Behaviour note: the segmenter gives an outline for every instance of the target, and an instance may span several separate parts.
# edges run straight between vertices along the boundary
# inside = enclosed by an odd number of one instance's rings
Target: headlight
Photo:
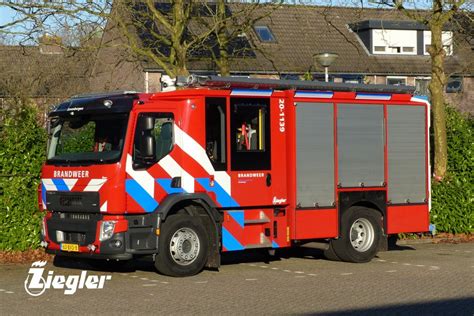
[[[116,222],[117,221],[103,221],[101,224],[100,229],[99,241],[104,241],[110,239],[113,235]]]

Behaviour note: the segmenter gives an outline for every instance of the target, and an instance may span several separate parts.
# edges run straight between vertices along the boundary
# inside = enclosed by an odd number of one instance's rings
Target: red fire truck
[[[198,273],[205,267],[219,268],[221,252],[261,248],[273,249],[300,245],[312,241],[328,242],[327,255],[335,259],[351,262],[367,262],[375,256],[383,239],[392,234],[428,231],[430,191],[429,182],[429,104],[421,98],[415,97],[409,87],[262,79],[211,77],[190,77],[182,90],[149,94],[122,92],[74,97],[56,107],[49,115],[49,140],[47,160],[42,170],[42,182],[39,189],[39,205],[47,211],[43,222],[42,243],[50,254],[80,258],[125,260],[152,254],[158,272],[172,276],[186,276]]]

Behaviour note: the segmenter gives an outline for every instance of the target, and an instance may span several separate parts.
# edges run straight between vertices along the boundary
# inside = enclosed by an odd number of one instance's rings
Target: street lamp
[[[325,82],[329,82],[329,78],[328,71],[329,66],[338,58],[338,53],[324,52],[322,53],[316,54],[315,53],[314,58],[319,64],[325,68]]]

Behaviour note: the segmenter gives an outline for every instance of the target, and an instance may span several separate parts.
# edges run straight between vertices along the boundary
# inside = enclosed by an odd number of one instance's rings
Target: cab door
[[[280,130],[278,118],[279,114],[278,99],[266,97],[230,97],[230,139],[228,143],[230,147],[230,170],[232,189],[232,195],[241,207],[254,206],[268,206],[286,203],[286,192],[284,188],[286,181],[286,174],[285,167],[276,172],[275,167],[279,166],[285,155],[285,151],[277,153],[273,149],[280,147],[284,141],[283,135],[276,135]]]
[[[129,151],[126,158],[126,174],[125,185],[127,208],[127,213],[149,213],[155,211],[167,193],[177,189],[171,187],[173,177],[182,177],[181,173],[168,166],[167,162],[171,160],[181,160],[175,149],[176,136],[175,133],[175,125],[179,124],[179,120],[181,113],[177,107],[175,102],[161,101],[159,106],[154,104],[149,104],[145,109],[134,112],[132,118],[135,121],[133,133],[131,139]],[[140,125],[142,117],[153,117],[153,128],[146,132],[153,136],[156,161],[152,164],[143,164],[137,163],[140,159],[140,140],[143,136]],[[182,186],[187,188],[187,181],[181,181]]]

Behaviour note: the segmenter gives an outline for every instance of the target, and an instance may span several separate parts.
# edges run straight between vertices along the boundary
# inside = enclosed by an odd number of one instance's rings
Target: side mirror
[[[155,119],[153,116],[145,115],[140,115],[138,119],[135,133],[134,154],[134,168],[138,169],[141,168],[145,168],[152,165],[157,162],[156,155],[156,141],[153,132],[155,124]]]
[[[140,115],[137,122],[137,130],[139,129],[143,131],[150,131],[154,129],[155,119],[153,116],[145,115]]]
[[[155,157],[156,150],[155,137],[153,136],[147,131],[139,140],[139,149],[141,158],[145,159],[146,160],[153,160]]]

